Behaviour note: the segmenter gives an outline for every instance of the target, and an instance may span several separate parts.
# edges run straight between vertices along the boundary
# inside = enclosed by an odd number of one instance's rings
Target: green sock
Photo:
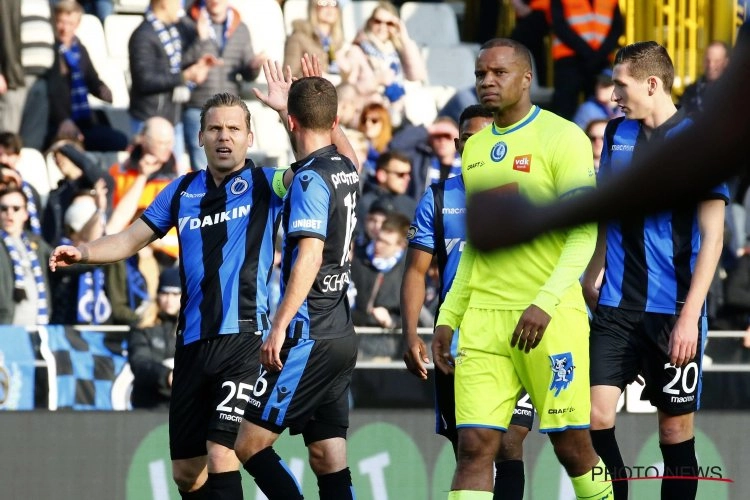
[[[450,491],[448,495],[448,500],[492,500],[493,496],[493,492],[470,490],[460,490],[456,491]]]
[[[612,500],[614,497],[611,482],[605,482],[603,475],[601,479],[593,477],[591,471],[578,477],[571,477],[572,484],[576,495],[576,500]],[[599,467],[599,470],[605,470],[605,465],[600,458],[598,464],[594,467]]]

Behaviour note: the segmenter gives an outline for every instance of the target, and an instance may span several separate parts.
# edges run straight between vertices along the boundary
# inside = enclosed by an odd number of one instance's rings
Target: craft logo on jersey
[[[409,240],[413,240],[416,235],[418,230],[416,226],[410,226],[410,227],[407,233],[407,239]]]
[[[513,162],[513,170],[524,172],[530,172],[531,158],[531,153],[526,155],[516,156]]]
[[[240,195],[247,191],[249,185],[247,181],[241,177],[236,177],[233,181],[230,187],[230,192],[235,195]]]
[[[300,181],[303,191],[306,191],[308,187],[312,180],[311,176],[307,174],[303,174],[303,175],[300,180]]]
[[[490,155],[491,159],[495,162],[499,162],[503,160],[507,153],[507,146],[504,142],[500,141],[494,145],[491,151]]]
[[[567,388],[573,380],[575,366],[573,362],[572,354],[568,352],[550,356],[552,374],[552,381],[549,389],[555,392],[554,396],[557,397],[562,390]]]

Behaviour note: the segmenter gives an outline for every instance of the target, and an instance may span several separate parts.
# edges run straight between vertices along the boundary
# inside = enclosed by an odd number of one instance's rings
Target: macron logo
[[[250,204],[238,207],[236,207],[229,211],[225,211],[200,217],[183,217],[178,220],[178,230],[181,234],[186,228],[191,230],[228,222],[228,221],[239,218],[247,217],[250,212],[251,206]]]

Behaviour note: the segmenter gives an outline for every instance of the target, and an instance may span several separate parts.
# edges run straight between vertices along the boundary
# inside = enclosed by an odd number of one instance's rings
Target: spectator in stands
[[[608,120],[604,119],[599,119],[590,121],[584,130],[591,142],[592,146],[595,172],[598,172],[602,152],[604,137],[604,133]]]
[[[292,24],[292,32],[286,40],[284,52],[284,66],[290,66],[294,77],[302,76],[301,58],[306,53],[317,57],[324,72],[323,76],[340,75],[342,70],[348,69],[346,59],[346,49],[341,18],[341,9],[338,0],[308,0],[308,18],[295,20]]]
[[[679,101],[679,105],[684,108],[690,114],[697,112],[703,111],[706,93],[709,92],[713,85],[723,73],[729,62],[730,51],[729,46],[724,42],[718,41],[714,41],[709,44],[704,53],[703,64],[703,74],[697,81],[686,88]]]
[[[183,67],[183,52],[189,49],[183,43],[193,38],[186,23],[180,20],[181,4],[180,0],[150,0],[150,6],[146,12],[144,21],[136,28],[130,37],[128,46],[131,80],[129,113],[131,118],[131,133],[136,134],[140,133],[145,121],[149,118],[157,116],[167,119],[175,128],[173,146],[176,158],[181,159],[184,149],[184,137],[181,116],[182,105],[190,99],[190,88],[203,83],[207,79],[209,70],[219,62],[213,54],[206,54],[189,66]]]
[[[114,181],[113,206],[114,211],[108,225],[110,234],[118,232],[127,226],[138,211],[146,208],[166,185],[179,175],[176,159],[172,152],[175,135],[174,129],[167,119],[159,117],[152,117],[145,122],[140,141],[134,148],[130,156],[122,164],[113,164],[108,172]],[[171,258],[176,258],[178,254],[174,227],[167,236],[154,243],[162,251],[166,252]],[[125,203],[125,207],[120,207],[120,203]]]
[[[356,155],[358,162],[358,172],[360,176],[360,184],[363,185],[367,176],[363,173],[362,169],[368,158],[369,148],[369,142],[364,134],[358,130],[346,128],[342,127],[342,128]]]
[[[337,90],[339,122],[344,129],[358,129],[360,117],[365,103],[363,97],[354,85],[345,82],[338,85]]]
[[[372,95],[383,96],[388,101],[392,124],[396,129],[403,121],[405,86],[405,81],[423,82],[426,78],[426,66],[418,46],[409,36],[405,25],[399,17],[398,9],[389,1],[380,1],[368,19],[363,29],[358,35],[347,55],[347,62],[350,66],[350,71],[346,81],[355,84],[362,95]]]
[[[358,130],[364,134],[368,142],[368,147],[367,158],[362,167],[366,174],[367,179],[375,175],[375,164],[379,155],[388,149],[388,145],[392,138],[392,127],[388,109],[383,104],[372,102],[364,106],[359,117],[359,123]]]
[[[124,133],[109,126],[103,113],[97,114],[89,106],[87,95],[91,94],[108,103],[112,103],[112,93],[105,83],[101,81],[92,63],[86,48],[75,35],[83,14],[83,9],[79,3],[74,0],[61,0],[54,6],[55,50],[55,61],[48,74],[49,127],[45,144],[49,145],[55,138],[64,138],[82,141],[87,151],[120,151],[126,149],[128,139]]]
[[[112,307],[107,291],[108,284],[103,266],[82,266],[65,267],[50,276],[52,295],[52,301],[55,306],[51,318],[52,324],[78,324],[95,325],[111,323]],[[103,235],[103,226],[92,221],[97,211],[96,202],[89,193],[77,196],[65,212],[64,219],[66,237],[63,242],[79,245]]]
[[[468,107],[479,103],[478,97],[476,92],[476,88],[473,84],[471,87],[457,90],[453,96],[449,99],[438,113],[438,117],[450,117],[455,123],[459,122],[460,116],[463,110]]]
[[[461,173],[460,156],[456,151],[455,140],[459,135],[458,128],[455,121],[448,117],[443,116],[437,118],[429,127],[419,126],[405,128],[395,135],[388,148],[402,151],[410,157],[412,168],[411,181],[407,193],[416,199],[422,196],[428,185],[452,177]]]
[[[241,20],[239,11],[229,5],[228,0],[195,0],[189,8],[187,22],[198,36],[195,43],[190,42],[184,59],[189,63],[197,60],[209,53],[222,63],[211,68],[205,81],[192,89],[189,100],[185,105],[182,115],[186,146],[192,170],[205,169],[207,161],[204,150],[198,143],[198,136],[200,129],[200,114],[203,103],[216,93],[229,92],[240,95],[240,81],[249,82],[255,80],[266,57],[264,53],[255,54],[247,26]]]
[[[87,192],[92,190],[98,180],[104,178],[111,187],[112,180],[107,173],[102,171],[94,161],[90,158],[76,141],[70,140],[61,140],[52,145],[50,152],[53,157],[53,163],[59,168],[62,178],[57,185],[50,191],[44,208],[42,220],[42,234],[46,242],[56,246],[64,235],[64,224],[63,220],[65,212],[76,196],[82,192]]]
[[[27,206],[27,198],[23,191],[15,186],[0,191],[0,235],[2,239],[2,247],[0,251],[0,324],[27,325],[47,324],[51,313],[50,290],[46,261],[51,253],[51,248],[38,236],[26,230],[25,225],[29,217]]]
[[[380,229],[387,216],[393,209],[393,205],[385,200],[375,200],[369,207],[362,226],[362,230],[355,239],[354,250],[355,254],[361,251],[364,252],[365,247],[375,240]]]
[[[17,187],[21,186],[22,182],[20,175],[12,168],[0,162],[0,189],[5,189],[11,187]]]
[[[104,24],[106,18],[114,12],[114,4],[113,0],[78,0],[83,6],[86,12],[87,13],[95,15],[99,19],[102,24]]]
[[[549,33],[551,20],[550,0],[510,0],[516,15],[514,30],[510,33],[510,38],[519,42],[526,46],[531,53],[534,65],[535,76],[540,85],[547,86],[547,64],[548,50],[545,43],[545,39]]]
[[[580,127],[585,130],[586,126],[593,120],[608,120],[624,115],[615,102],[611,100],[614,89],[614,83],[612,80],[612,70],[608,68],[597,75],[594,93],[582,103],[578,107],[572,120]]]
[[[54,35],[51,23],[50,5],[49,0],[3,0],[0,4],[0,129],[20,134],[27,147],[31,147],[41,151],[45,142],[48,116],[46,75],[54,61]]]
[[[572,119],[578,105],[581,92],[586,99],[593,94],[597,75],[611,64],[610,57],[624,29],[624,23],[617,0],[597,0],[593,2],[581,2],[577,0],[551,0],[551,11],[553,39],[552,48],[554,79],[553,111],[567,119]]]
[[[374,326],[389,329],[395,328],[401,325],[400,306],[400,290],[404,267],[404,256],[407,242],[405,237],[409,227],[409,219],[400,213],[390,213],[383,222],[374,240],[356,252],[352,260],[351,276],[357,291],[357,298],[355,306],[352,310],[352,319],[356,326]],[[392,357],[398,352],[399,340],[396,336],[384,342],[376,342],[377,346],[371,344],[372,351],[363,344],[362,351],[367,355]]]
[[[168,408],[171,395],[176,339],[177,321],[180,308],[181,284],[178,268],[168,268],[161,272],[158,285],[157,300],[158,315],[156,324],[147,328],[131,330],[128,340],[128,358],[134,377],[131,401],[133,408],[164,409]]]
[[[11,132],[0,132],[0,163],[14,169],[18,174],[21,179],[20,189],[24,192],[27,200],[26,210],[28,213],[28,226],[34,235],[41,235],[41,225],[42,205],[41,200],[36,188],[23,177],[18,170],[23,144],[19,135]]]
[[[391,211],[398,212],[410,219],[414,214],[416,207],[416,199],[406,194],[412,173],[412,167],[408,156],[398,151],[390,150],[380,155],[377,160],[374,183],[365,186],[365,192],[357,206],[358,216],[358,228],[357,233],[361,234],[365,217],[373,203],[377,200],[389,207]]]

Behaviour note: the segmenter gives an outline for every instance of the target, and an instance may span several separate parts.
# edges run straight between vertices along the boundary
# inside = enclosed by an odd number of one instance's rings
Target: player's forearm
[[[284,295],[275,314],[273,322],[273,328],[276,329],[286,330],[289,324],[306,299],[318,273],[322,262],[322,254],[318,254],[311,252],[306,252],[301,250],[298,255],[285,288]]]
[[[150,242],[154,234],[152,230],[142,221],[139,219],[122,232],[100,238],[91,242],[79,245],[78,248],[81,253],[81,263],[96,264],[105,264],[119,261],[131,256]]]
[[[720,259],[723,247],[723,205],[718,211],[714,210],[713,219],[701,233],[701,245],[697,256],[689,290],[684,304],[680,314],[688,314],[697,319],[702,312],[709,289],[714,279],[717,266]]]
[[[592,224],[585,224],[569,230],[566,240],[559,259],[551,275],[542,287],[532,303],[551,315],[565,292],[571,285],[576,284],[590,261],[596,245],[596,226]]]
[[[440,309],[439,315],[435,326],[442,325],[449,326],[454,329],[458,327],[468,306],[470,295],[470,283],[476,252],[471,245],[467,242],[461,255],[457,271],[450,289]]]
[[[425,287],[424,274],[413,268],[407,268],[402,281],[401,292],[401,319],[403,335],[407,337],[417,335],[417,331],[419,316],[424,303],[425,295]]]

